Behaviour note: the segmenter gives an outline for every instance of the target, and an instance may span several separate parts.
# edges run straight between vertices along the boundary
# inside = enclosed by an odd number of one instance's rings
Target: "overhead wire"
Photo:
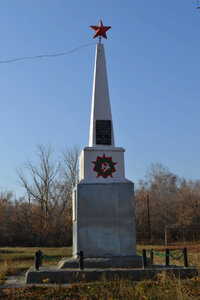
[[[4,60],[0,61],[0,64],[6,63],[10,63],[23,60],[40,59],[53,57],[64,56],[75,52],[81,49],[95,44],[95,42],[90,43],[86,44],[85,44],[68,51],[60,53],[52,54],[46,54],[34,56],[30,56],[20,57]],[[1,172],[0,173],[0,177],[2,177],[9,182],[16,185],[21,186],[21,184],[16,180],[12,178]]]
[[[31,56],[18,57],[5,60],[0,61],[0,64],[6,63],[10,63],[22,60],[23,60],[40,59],[53,57],[64,56],[75,52],[81,49],[95,44],[95,42],[90,43],[86,44],[85,44],[81,46],[75,48],[71,50],[65,52],[53,54],[45,54],[41,55]]]
[[[95,44],[95,42],[90,43],[86,44],[85,44],[68,51],[60,53],[52,54],[46,54],[34,56],[29,56],[13,58],[12,59],[4,60],[0,61],[1,64],[6,63],[11,63],[17,61],[23,60],[38,59],[53,57],[63,56],[68,54],[73,53],[81,49],[89,46]],[[4,177],[3,178],[11,183],[15,184],[19,186],[21,186],[19,182],[16,180],[12,178],[1,172],[0,173],[0,177]]]
[[[1,172],[0,173],[0,177],[1,177],[5,178],[3,179],[13,184],[15,184],[21,186],[20,182],[14,179],[9,176],[8,176],[5,174]]]

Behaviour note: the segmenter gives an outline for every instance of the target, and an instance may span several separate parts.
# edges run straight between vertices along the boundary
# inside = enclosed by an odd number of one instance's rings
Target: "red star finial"
[[[108,30],[112,27],[109,26],[105,27],[104,28],[103,23],[101,19],[98,25],[99,26],[90,26],[95,32],[95,33],[93,38],[97,38],[95,37],[99,36],[99,41],[101,41],[101,36],[105,38],[106,39],[107,39],[106,32]]]

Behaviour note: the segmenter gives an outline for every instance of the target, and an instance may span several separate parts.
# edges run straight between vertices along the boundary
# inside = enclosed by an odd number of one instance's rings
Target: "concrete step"
[[[104,268],[102,269],[111,268],[141,268],[142,266],[142,257],[140,256],[134,255],[136,256],[114,257],[107,257],[101,258],[103,257],[97,258],[99,257],[93,258],[84,258],[83,262],[84,266],[84,268]],[[72,268],[79,268],[79,259],[76,257],[71,257],[69,258],[64,258],[59,262],[58,267],[59,269]],[[148,257],[147,260],[148,265],[150,265],[150,260]]]

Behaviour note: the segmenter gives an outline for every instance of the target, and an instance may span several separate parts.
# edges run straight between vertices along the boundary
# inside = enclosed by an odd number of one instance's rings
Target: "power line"
[[[39,59],[53,57],[64,56],[75,52],[81,49],[89,46],[95,44],[95,42],[91,42],[93,43],[90,43],[80,46],[68,51],[62,53],[50,54],[46,54],[34,56],[31,56],[19,57],[6,60],[0,61],[1,64],[5,63],[9,63],[22,60],[24,60]]]
[[[8,181],[13,184],[21,186],[21,184],[16,180],[12,178],[1,172],[0,171],[0,176],[4,178],[4,180]]]

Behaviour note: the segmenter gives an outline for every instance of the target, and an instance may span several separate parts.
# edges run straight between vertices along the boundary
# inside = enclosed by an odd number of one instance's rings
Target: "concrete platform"
[[[116,257],[111,257],[97,258],[99,257],[93,258],[84,258],[84,268],[100,268],[104,269],[111,268],[141,268],[142,266],[142,257],[140,256],[134,255],[136,256],[128,256],[122,257],[124,256]],[[69,258],[64,258],[60,261],[58,265],[58,269],[73,268],[79,268],[79,259],[76,257],[71,257]],[[148,265],[150,265],[150,260],[148,257],[147,260]]]
[[[168,274],[173,274],[177,277],[184,278],[191,278],[198,275],[198,272],[196,268],[170,267],[167,268],[163,267],[155,267],[142,269],[140,268],[135,269],[131,268],[104,269],[93,269],[93,268],[81,270],[77,269],[59,269],[56,267],[43,267],[37,272],[32,266],[26,273],[25,282],[34,284],[37,283],[45,283],[44,280],[48,278],[49,283],[66,283],[88,282],[99,281],[103,279],[109,280],[118,278],[129,279],[135,281],[140,281],[146,279],[154,279],[156,275],[164,271]]]

